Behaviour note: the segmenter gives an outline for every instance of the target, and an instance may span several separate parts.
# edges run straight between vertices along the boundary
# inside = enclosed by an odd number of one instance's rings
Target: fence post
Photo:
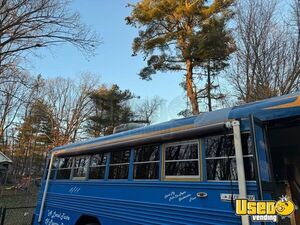
[[[1,208],[1,215],[0,219],[1,217],[0,225],[4,225],[5,218],[6,212],[6,208]]]

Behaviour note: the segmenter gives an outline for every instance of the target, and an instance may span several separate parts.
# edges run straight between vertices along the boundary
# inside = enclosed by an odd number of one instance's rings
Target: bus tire
[[[78,221],[77,221],[75,225],[101,225],[100,221],[96,218],[97,217],[83,215],[83,216],[80,217]]]

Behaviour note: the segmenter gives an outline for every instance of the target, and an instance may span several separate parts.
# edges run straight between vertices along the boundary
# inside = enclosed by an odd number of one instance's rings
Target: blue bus
[[[239,216],[235,214],[234,199],[245,198],[252,200],[276,199],[283,195],[288,196],[295,204],[300,205],[300,93],[296,93],[230,108],[213,111],[190,117],[143,127],[85,141],[54,148],[50,153],[33,220],[33,225],[104,225],[155,224],[244,224],[258,224],[250,220],[248,216]],[[300,225],[300,214],[298,208],[291,216],[279,219],[278,224]]]

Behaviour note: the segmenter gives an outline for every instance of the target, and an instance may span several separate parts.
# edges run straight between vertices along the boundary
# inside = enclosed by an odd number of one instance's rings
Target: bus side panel
[[[33,224],[36,225],[40,224],[51,225],[74,225],[79,218],[80,217],[80,213],[76,212],[76,210],[68,210],[63,207],[64,206],[58,205],[56,206],[50,207],[46,206],[44,209],[43,215],[41,223],[38,223],[38,213],[35,213],[34,222]]]
[[[81,215],[95,216],[101,221],[101,225],[121,224],[241,224],[240,217],[235,215],[233,206],[230,200],[221,199],[221,194],[238,194],[238,188],[236,182],[182,182],[136,181],[132,182],[128,181],[83,181],[79,182],[71,181],[51,181],[49,187],[43,219],[43,223],[48,225],[46,220],[48,214],[55,211],[61,215],[65,215],[71,218],[63,224],[69,224],[74,225]],[[249,194],[255,195],[256,188],[255,183],[251,182],[247,186]],[[207,197],[196,197],[200,193],[206,193]],[[38,217],[39,208],[36,209],[36,217]],[[41,196],[37,204],[40,205],[41,201]],[[35,221],[35,225],[39,224]]]
[[[47,225],[75,225],[82,215],[83,215],[80,208],[69,210],[63,208],[65,207],[61,206],[56,206],[50,207],[46,206],[44,211],[44,215],[42,220],[41,223],[38,223],[38,214],[35,215],[33,225],[42,225],[40,224]],[[89,215],[97,218],[101,225],[109,224],[110,225],[130,225],[135,223],[123,221],[120,224],[120,220],[112,218],[100,217],[92,212],[90,214],[86,214],[84,215]]]

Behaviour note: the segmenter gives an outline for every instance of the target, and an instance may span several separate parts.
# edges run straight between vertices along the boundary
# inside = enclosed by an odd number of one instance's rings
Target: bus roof
[[[247,119],[251,113],[252,114],[261,120],[264,121],[300,115],[300,93],[297,93],[276,97],[242,105],[199,114],[191,117],[181,119],[171,120],[170,121],[139,128],[101,137],[96,138],[85,141],[57,147],[53,149],[54,154],[62,156],[68,155],[87,154],[99,150],[107,151],[109,149],[120,149],[120,147],[126,147],[156,142],[160,142],[170,140],[176,138],[182,138],[190,136],[193,134],[207,134],[222,129],[227,121],[235,119]]]

